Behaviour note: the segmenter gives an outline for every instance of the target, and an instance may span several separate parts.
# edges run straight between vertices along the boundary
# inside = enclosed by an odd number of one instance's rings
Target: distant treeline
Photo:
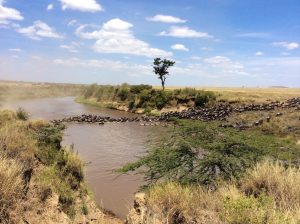
[[[187,106],[203,106],[210,102],[215,100],[216,98],[215,94],[210,91],[197,90],[193,88],[189,88],[170,90],[166,90],[164,91],[156,89],[149,85],[132,85],[124,84],[116,86],[92,84],[84,89],[82,97],[85,99],[89,99],[93,98],[98,102],[117,102],[127,106],[130,110],[134,111],[136,109],[143,108],[146,112],[155,109],[160,110],[166,107],[174,107],[182,105]]]
[[[84,88],[84,85],[70,84],[65,84],[43,83],[35,83],[15,82],[0,82],[0,101],[5,101],[17,99],[39,98],[40,97],[48,97],[71,96],[76,96],[80,95]]]

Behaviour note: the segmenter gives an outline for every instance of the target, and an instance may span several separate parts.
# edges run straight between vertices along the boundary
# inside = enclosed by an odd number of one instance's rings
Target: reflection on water
[[[74,144],[74,149],[79,152],[80,156],[86,164],[86,179],[89,187],[92,192],[97,203],[107,209],[112,211],[119,217],[124,218],[127,213],[128,209],[133,203],[133,195],[142,184],[142,177],[138,175],[125,175],[119,176],[111,171],[127,162],[132,161],[145,150],[144,145],[149,131],[148,127],[141,126],[137,123],[108,123],[102,126],[95,124],[68,124],[64,137],[63,144],[67,145]],[[86,113],[98,114],[98,115],[115,117],[128,116],[137,116],[129,113],[113,110],[93,107],[75,103],[73,97],[67,97],[63,98],[53,98],[16,101],[12,103],[2,103],[1,107],[15,109],[20,106],[30,113],[32,118],[55,119]]]

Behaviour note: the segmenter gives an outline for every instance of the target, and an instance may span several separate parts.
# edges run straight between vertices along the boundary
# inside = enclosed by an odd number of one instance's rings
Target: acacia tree
[[[161,81],[162,87],[164,91],[165,87],[165,83],[167,75],[169,74],[168,69],[170,67],[174,65],[175,63],[175,62],[170,60],[164,59],[163,60],[160,58],[155,58],[153,64],[154,73],[156,74]]]

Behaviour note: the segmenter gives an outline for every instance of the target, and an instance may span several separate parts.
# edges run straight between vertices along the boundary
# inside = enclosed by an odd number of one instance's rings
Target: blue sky
[[[9,80],[85,83],[116,84],[125,82],[133,84],[143,83],[159,85],[159,81],[152,72],[151,65],[154,57],[170,58],[176,62],[167,80],[167,85],[180,86],[282,86],[300,87],[300,0],[188,0],[182,1],[166,0],[162,1],[154,0],[43,0],[36,1],[20,0],[0,0],[0,79]]]

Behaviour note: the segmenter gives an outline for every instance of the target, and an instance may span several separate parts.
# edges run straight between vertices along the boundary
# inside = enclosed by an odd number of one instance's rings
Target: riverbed
[[[136,157],[145,152],[145,144],[151,127],[142,126],[134,122],[128,122],[126,123],[110,123],[100,126],[97,124],[68,124],[64,134],[63,145],[67,146],[74,145],[74,150],[78,152],[85,164],[86,181],[90,190],[99,206],[111,211],[121,218],[125,218],[129,208],[133,206],[133,195],[143,183],[142,175],[119,175],[112,172],[113,169],[118,168],[127,162],[134,161]],[[125,112],[79,104],[75,102],[73,97],[64,97],[62,98],[53,98],[33,99],[17,101],[6,103],[0,103],[0,108],[16,109],[20,107],[24,108],[30,115],[32,119],[43,119],[47,120],[56,119],[60,119],[65,117],[83,114],[95,114],[103,116],[118,117],[134,117],[138,115]]]

